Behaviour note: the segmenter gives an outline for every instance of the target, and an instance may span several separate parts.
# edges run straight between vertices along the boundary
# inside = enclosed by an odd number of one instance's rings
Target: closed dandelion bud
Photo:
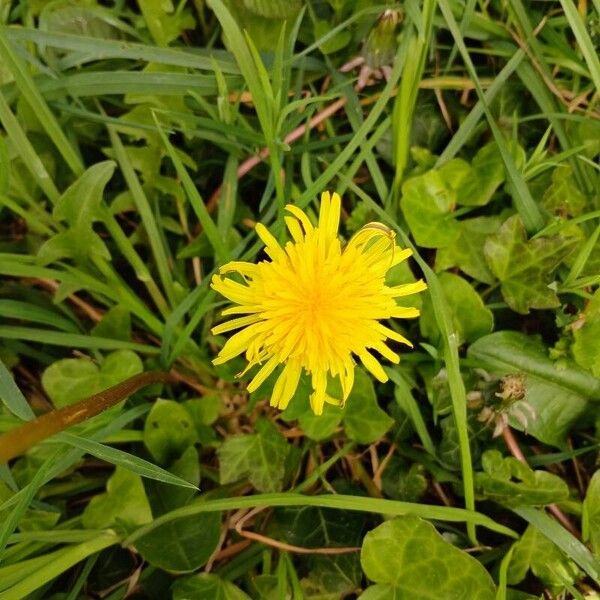
[[[397,26],[402,20],[402,11],[399,9],[386,9],[369,33],[364,43],[362,50],[362,54],[367,65],[373,69],[377,69],[383,66],[391,65],[394,59],[397,48],[396,32]]]

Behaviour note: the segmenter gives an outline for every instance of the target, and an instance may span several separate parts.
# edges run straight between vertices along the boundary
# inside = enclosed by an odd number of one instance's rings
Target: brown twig
[[[249,519],[257,514],[265,508],[263,507],[257,507],[250,511],[236,522],[235,526],[235,530],[239,535],[248,539],[254,541],[268,545],[282,551],[303,554],[315,554],[328,555],[345,554],[360,551],[360,547],[317,548],[313,548],[291,545],[257,533],[245,530],[243,528],[244,523]]]

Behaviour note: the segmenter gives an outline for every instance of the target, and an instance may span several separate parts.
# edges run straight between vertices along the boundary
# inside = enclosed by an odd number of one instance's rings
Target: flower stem
[[[29,449],[49,437],[99,414],[105,410],[117,404],[141,388],[154,383],[165,383],[175,381],[169,373],[151,371],[136,375],[75,404],[49,412],[23,424],[0,437],[0,464],[8,463],[8,461],[24,453]]]

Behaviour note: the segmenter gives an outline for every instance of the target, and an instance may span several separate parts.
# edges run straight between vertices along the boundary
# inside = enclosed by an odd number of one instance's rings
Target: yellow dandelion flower
[[[391,287],[385,284],[386,271],[411,256],[411,250],[396,247],[394,232],[378,222],[365,225],[343,246],[338,237],[341,203],[339,194],[322,193],[318,225],[314,227],[305,213],[296,206],[288,205],[285,220],[292,239],[282,247],[264,225],[256,224],[256,231],[265,245],[269,259],[258,263],[229,262],[212,279],[211,286],[236,305],[223,310],[223,315],[243,315],[213,327],[214,335],[241,329],[225,342],[213,364],[222,364],[243,353],[248,361],[246,371],[256,365],[262,365],[248,386],[250,392],[256,390],[279,365],[284,365],[273,389],[271,405],[285,409],[296,390],[303,369],[312,377],[311,407],[316,414],[321,414],[325,402],[340,403],[326,394],[328,377],[339,378],[342,391],[341,402],[345,402],[353,386],[355,357],[381,382],[387,381],[387,375],[372,350],[395,364],[401,357],[386,344],[387,339],[413,346],[406,338],[379,321],[392,318],[413,318],[419,315],[418,309],[397,306],[395,298],[417,293],[427,288],[423,281]],[[225,276],[231,273],[240,274],[244,284]]]

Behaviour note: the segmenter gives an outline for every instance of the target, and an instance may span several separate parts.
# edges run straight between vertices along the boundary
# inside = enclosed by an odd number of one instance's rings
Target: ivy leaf
[[[86,507],[82,516],[83,526],[89,529],[102,529],[112,526],[121,526],[127,529],[142,525],[152,520],[152,515],[149,503],[144,488],[141,477],[118,465],[114,473],[107,482],[106,493],[95,496]]]
[[[600,557],[600,471],[596,471],[591,479],[586,492],[586,496],[583,505],[583,536],[585,540],[589,540],[593,551],[596,557]]]
[[[259,419],[255,424],[256,433],[234,435],[225,440],[217,452],[219,459],[221,484],[231,483],[247,477],[252,485],[260,492],[273,492],[281,490],[283,482],[285,461],[289,452],[289,448],[285,439],[273,424],[268,419]]]
[[[482,206],[488,203],[497,189],[505,178],[503,162],[496,143],[491,143],[482,147],[475,155],[470,165],[462,159],[454,159],[449,161],[440,168],[440,172],[445,179],[457,193],[457,200],[459,204],[467,206]]]
[[[163,523],[135,541],[135,548],[147,562],[158,568],[173,572],[190,572],[196,570],[208,561],[218,544],[221,533],[221,512],[209,512],[180,518]]]
[[[380,439],[393,425],[394,421],[378,404],[372,380],[362,369],[356,368],[355,373],[355,380],[353,388],[347,400],[343,420],[346,433],[350,439],[363,444],[368,444]]]
[[[154,404],[145,422],[143,437],[144,444],[157,463],[165,464],[180,457],[197,439],[196,427],[190,414],[182,404],[171,400],[158,399]]]
[[[482,299],[473,287],[463,278],[452,273],[443,273],[438,276],[449,307],[451,308],[453,324],[460,338],[460,342],[471,342],[487,334],[492,333],[494,320],[492,312],[485,306]],[[426,295],[423,300],[423,308],[420,320],[420,325],[423,335],[429,338],[436,345],[439,341],[439,330],[435,319],[432,302],[430,296]]]
[[[440,173],[434,169],[423,174],[409,179],[402,186],[401,208],[410,229],[418,245],[427,248],[440,248],[451,244],[456,241],[460,233],[459,223],[453,218],[452,213],[456,205],[456,193],[445,181]]]
[[[554,271],[572,249],[574,240],[557,237],[545,237],[527,241],[525,229],[518,215],[513,215],[501,227],[497,234],[490,237],[484,247],[484,253],[491,270],[500,281],[502,293],[508,305],[518,313],[527,314],[531,308],[542,309],[553,308],[559,306],[558,296],[549,286]]]
[[[250,600],[250,597],[241,590],[236,585],[213,574],[205,573],[194,574],[194,575],[177,579],[172,587],[172,600]]]
[[[579,574],[579,570],[575,564],[566,558],[556,545],[542,534],[534,526],[529,525],[520,540],[515,543],[511,560],[508,571],[508,584],[518,584],[523,580],[529,570],[544,583],[553,588],[563,588],[566,584],[573,585]]]
[[[360,596],[361,600],[384,599],[407,600],[417,598],[421,600],[437,600],[441,598],[451,598],[455,600],[495,600],[495,585],[487,570],[474,558],[444,540],[431,524],[416,516],[404,516],[385,522],[367,534],[364,539],[361,554],[361,564],[367,576],[378,585],[370,587]]]
[[[450,245],[439,249],[436,256],[435,268],[437,272],[456,267],[460,268],[466,274],[484,283],[490,284],[494,283],[495,278],[488,265],[483,252],[484,245],[487,239],[498,231],[502,220],[496,216],[480,217],[459,221],[460,232],[456,241]]]
[[[543,204],[548,211],[564,218],[569,217],[577,216],[581,214],[585,208],[586,204],[586,197],[579,189],[573,175],[571,166],[565,163],[557,166],[552,173],[552,182],[544,194],[543,199]]]
[[[57,408],[64,407],[112,386],[126,379],[143,371],[143,364],[138,355],[129,350],[118,350],[108,355],[98,368],[95,362],[85,358],[63,359],[55,362],[46,369],[42,376],[42,386]]]
[[[478,489],[487,498],[508,506],[541,506],[566,500],[570,494],[567,484],[558,476],[542,470],[533,470],[525,464],[513,457],[505,457],[497,450],[487,450],[482,456],[482,466],[485,471],[476,473],[475,482]]]
[[[583,325],[573,330],[574,342],[572,346],[573,356],[578,364],[592,372],[596,377],[600,377],[600,345],[597,340],[600,340],[600,290],[597,290],[591,300],[586,307],[582,314],[583,320]]]

